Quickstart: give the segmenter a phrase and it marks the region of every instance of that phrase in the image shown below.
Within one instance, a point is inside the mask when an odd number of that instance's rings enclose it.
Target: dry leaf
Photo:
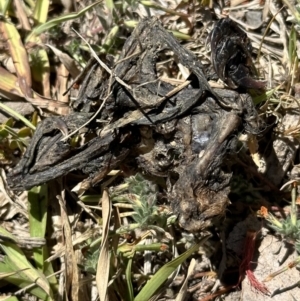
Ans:
[[[70,73],[73,79],[74,79],[80,74],[80,70],[77,67],[74,59],[72,58],[67,54],[63,52],[57,48],[52,46],[53,45],[46,44],[54,53],[59,59],[61,62],[66,68]]]
[[[21,90],[25,96],[32,97],[32,92],[31,88],[32,86],[31,71],[28,60],[28,55],[23,44],[20,36],[17,30],[13,24],[6,21],[0,21],[0,31],[5,39],[6,39],[9,51],[13,59],[18,79],[19,86]]]
[[[72,232],[67,213],[67,209],[65,205],[65,201],[63,197],[57,195],[61,209],[61,213],[63,224],[63,228],[65,243],[65,253],[66,275],[66,290],[68,294],[71,289],[72,301],[78,301],[79,283],[78,284],[79,278],[78,269],[75,254],[73,247],[72,238]]]
[[[102,240],[101,249],[98,261],[96,277],[96,282],[99,294],[100,301],[103,301],[107,300],[107,289],[109,277],[109,267],[110,263],[109,256],[109,245],[108,241],[109,225],[111,214],[111,202],[107,190],[104,189],[102,199],[102,211],[103,225]]]
[[[175,301],[182,301],[186,300],[186,295],[188,287],[188,281],[191,276],[193,273],[194,269],[196,265],[196,261],[193,257],[192,259],[189,266],[186,278],[177,296]]]

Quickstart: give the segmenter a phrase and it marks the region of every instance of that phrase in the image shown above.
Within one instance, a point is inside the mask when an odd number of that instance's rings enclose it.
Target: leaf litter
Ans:
[[[29,288],[28,293],[43,299],[43,292],[63,298],[66,287],[70,288],[70,299],[88,300],[86,292],[93,294],[104,284],[99,277],[104,265],[106,270],[107,292],[100,289],[101,299],[122,300],[178,299],[183,294],[187,300],[216,300],[224,293],[228,294],[227,299],[237,295],[240,300],[253,300],[252,292],[257,300],[270,300],[269,295],[287,300],[297,299],[297,284],[282,282],[288,271],[273,278],[272,285],[262,282],[267,275],[276,272],[273,264],[277,259],[268,257],[276,239],[283,245],[289,244],[294,255],[298,241],[288,239],[287,232],[275,232],[268,222],[260,221],[255,232],[255,239],[249,239],[247,249],[247,233],[253,229],[253,224],[244,225],[239,238],[240,251],[229,246],[229,240],[235,228],[250,217],[263,205],[274,211],[278,219],[288,219],[290,198],[288,185],[279,193],[280,184],[297,183],[299,106],[297,101],[298,63],[297,37],[299,32],[299,18],[297,8],[281,6],[274,2],[231,3],[230,7],[214,2],[208,7],[197,4],[157,2],[143,2],[130,5],[126,2],[96,6],[81,18],[80,34],[91,43],[100,54],[99,58],[94,56],[79,77],[69,83],[71,99],[70,108],[58,102],[63,100],[60,86],[51,83],[53,90],[41,89],[42,95],[30,94],[25,82],[17,94],[13,87],[19,78],[12,78],[0,87],[3,100],[10,100],[10,94],[17,95],[40,109],[41,120],[25,152],[15,151],[16,159],[3,166],[8,176],[8,182],[13,191],[5,184],[4,200],[16,200],[20,191],[46,183],[49,190],[49,219],[59,231],[50,231],[59,244],[51,248],[47,236],[47,247],[54,252],[52,258],[59,258],[59,265],[55,271],[66,268],[57,279],[48,271],[40,284],[41,290]],[[48,47],[71,54],[70,58],[81,65],[92,53],[70,52],[70,39],[64,47],[55,36],[46,32]],[[14,210],[15,214],[4,214],[2,228],[10,222],[13,235],[18,236],[18,224],[22,223],[26,226],[26,217],[21,210]],[[40,31],[81,15],[73,13],[63,18],[57,17],[47,24],[36,27],[32,32],[46,45]],[[192,255],[197,261],[193,272],[203,276],[194,278],[184,261],[184,250],[200,250]],[[159,14],[159,19],[140,19],[134,31],[127,27],[134,12],[144,17]],[[20,288],[25,286],[21,279],[13,280],[18,271],[7,270],[7,281]],[[112,215],[107,219],[104,215],[103,194],[112,203]],[[229,27],[237,29],[232,32],[216,21],[220,19],[229,20]],[[9,250],[10,238],[4,234],[1,243]],[[73,50],[86,47],[85,43],[73,42]],[[191,38],[180,43],[166,29],[171,30],[176,37]],[[94,23],[93,31],[86,31],[89,21]],[[13,243],[24,248],[24,244],[14,238]],[[64,179],[58,187],[55,182],[60,176]],[[77,38],[66,26],[66,31],[78,42]],[[65,204],[59,210],[57,197]],[[290,269],[297,277],[298,271],[290,264]],[[7,285],[6,293],[17,292]],[[255,258],[259,245],[265,247]],[[65,87],[67,82],[61,77],[61,87]],[[149,270],[154,276],[147,283]],[[8,144],[8,137],[6,133],[2,141]],[[189,281],[180,283],[188,273]],[[115,24],[119,29],[108,33]],[[204,242],[207,231],[212,236]],[[192,245],[202,242],[200,249]],[[96,47],[100,40],[105,47]],[[44,78],[39,78],[41,84],[45,87]],[[42,96],[49,98],[42,105]],[[68,65],[63,74],[68,77]],[[65,61],[55,61],[63,66]],[[263,277],[259,270],[266,271]],[[216,274],[209,274],[211,268]],[[281,263],[286,266],[284,258]]]

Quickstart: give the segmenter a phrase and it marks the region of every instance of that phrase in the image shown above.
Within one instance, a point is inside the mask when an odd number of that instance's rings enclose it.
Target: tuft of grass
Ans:
[[[280,220],[273,215],[272,213],[268,212],[267,208],[263,207],[259,210],[258,214],[264,218],[275,231],[283,237],[286,241],[290,241],[294,242],[299,239],[300,231],[300,219],[298,219],[299,212],[297,203],[296,202],[297,198],[296,196],[297,182],[292,183],[291,201],[290,212],[288,216],[284,219]],[[300,249],[296,250],[300,253]]]
[[[0,227],[0,234],[2,238],[2,242],[0,244],[1,248],[5,254],[4,260],[0,262],[0,270],[5,273],[8,273],[5,280],[17,286],[23,291],[28,291],[33,295],[43,300],[53,300],[53,292],[49,282],[45,275],[33,266],[27,258],[23,251],[17,245],[18,239],[11,234],[2,227]]]
[[[291,196],[291,202],[290,211],[287,217],[282,219],[276,218],[273,214],[268,211],[268,209],[262,206],[258,213],[259,216],[264,218],[267,221],[271,228],[275,230],[277,234],[278,234],[282,237],[284,241],[291,243],[295,246],[295,250],[300,254],[300,230],[299,207],[298,209],[299,204],[299,200],[297,197],[297,189],[298,183],[293,181],[292,185]],[[285,267],[271,274],[266,277],[265,282],[271,280],[278,275],[296,266],[300,263],[300,256],[290,263]]]
[[[151,181],[144,178],[141,174],[137,174],[126,179],[124,183],[110,189],[110,198],[115,208],[129,210],[131,211],[120,212],[119,216],[128,219],[128,225],[117,228],[109,233],[109,255],[111,263],[110,268],[112,274],[109,279],[112,287],[117,293],[122,295],[125,301],[130,301],[149,300],[156,294],[166,281],[180,266],[189,256],[199,249],[200,245],[205,242],[208,236],[203,236],[197,245],[191,241],[187,251],[165,264],[155,273],[150,277],[141,273],[138,277],[138,281],[133,279],[133,269],[138,263],[142,254],[148,252],[154,253],[158,255],[169,251],[169,244],[164,242],[171,233],[167,233],[167,226],[171,219],[174,223],[171,213],[158,204],[158,192],[157,185]],[[99,258],[102,248],[98,246],[102,244],[104,232],[100,237],[90,240],[88,244],[84,246],[85,259],[82,267],[87,272],[94,276],[98,271]],[[99,201],[99,196],[83,196],[81,198],[85,203]],[[123,268],[124,278],[117,280],[115,275],[118,268]],[[133,286],[136,281],[144,284],[140,292],[137,293]],[[137,236],[133,235],[134,230],[141,234]],[[114,249],[113,243],[116,238],[117,242]],[[119,241],[118,237],[123,237],[123,240]],[[150,238],[150,243],[146,241]],[[112,263],[117,261],[117,265]],[[161,237],[165,237],[163,241]]]

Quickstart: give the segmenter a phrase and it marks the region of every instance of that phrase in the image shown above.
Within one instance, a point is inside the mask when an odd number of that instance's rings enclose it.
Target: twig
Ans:
[[[257,61],[258,63],[259,59],[263,43],[268,31],[271,26],[272,23],[275,19],[277,15],[278,14],[279,14],[284,7],[284,5],[272,18],[269,23],[263,35],[259,44],[258,52],[257,57]]]
[[[85,127],[87,125],[93,120],[95,119],[98,114],[99,114],[103,107],[106,101],[109,97],[111,95],[111,91],[110,94],[106,96],[106,97],[103,101],[101,105],[95,113],[88,121],[72,132],[67,135],[63,138],[62,137],[61,141],[65,141],[70,137],[75,134],[81,129]]]

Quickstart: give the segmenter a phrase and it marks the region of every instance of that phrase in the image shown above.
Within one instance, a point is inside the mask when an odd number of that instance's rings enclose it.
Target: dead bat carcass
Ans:
[[[135,169],[154,176],[164,178],[169,184],[167,195],[174,211],[178,215],[181,226],[190,231],[197,231],[209,225],[214,218],[224,213],[228,201],[229,185],[231,174],[224,167],[224,160],[228,154],[235,149],[236,137],[239,132],[257,133],[259,129],[258,118],[251,97],[247,94],[225,89],[212,89],[208,83],[203,67],[195,55],[180,45],[173,35],[166,31],[157,19],[144,19],[138,25],[125,43],[120,57],[117,62],[102,58],[109,68],[104,68],[94,61],[80,79],[81,87],[78,99],[73,103],[74,112],[67,117],[48,117],[40,123],[24,156],[8,176],[9,185],[15,190],[24,190],[77,170],[87,175],[84,184],[86,188],[96,185],[113,169],[119,168],[123,164],[134,164]],[[163,55],[171,55],[175,62],[182,64],[191,72],[187,80],[178,85],[164,79],[157,70],[157,63]],[[81,135],[88,134],[90,138],[80,145],[71,144],[71,138],[63,139],[69,133],[81,126]],[[91,108],[96,105],[103,106],[91,122],[86,122],[92,117]],[[239,83],[236,79],[236,73],[233,74],[236,87]],[[211,41],[215,42],[213,35]]]

